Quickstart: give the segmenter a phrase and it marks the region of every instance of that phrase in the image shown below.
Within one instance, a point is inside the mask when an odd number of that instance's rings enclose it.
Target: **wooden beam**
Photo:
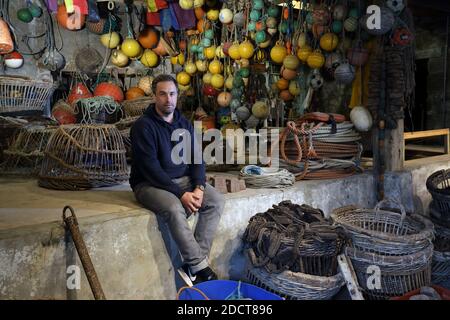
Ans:
[[[404,124],[404,120],[400,118],[397,122],[397,128],[390,130],[386,130],[385,152],[385,162],[387,171],[398,171],[403,170],[404,160]]]
[[[403,135],[405,140],[432,137],[439,136],[443,135],[448,137],[450,131],[447,127],[446,129],[426,130],[426,131],[406,132]]]
[[[422,145],[412,144],[405,144],[405,151],[417,151],[431,153],[439,153],[443,154],[446,153],[444,147],[439,147]]]
[[[338,262],[339,268],[344,278],[347,288],[352,300],[365,300],[360,289],[355,272],[351,263],[350,259],[344,254],[340,254],[338,257]]]

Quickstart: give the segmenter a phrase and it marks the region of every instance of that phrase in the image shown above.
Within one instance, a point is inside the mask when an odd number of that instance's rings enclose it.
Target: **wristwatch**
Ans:
[[[203,185],[196,185],[196,188],[201,189],[199,190],[204,191],[205,190],[205,186]]]

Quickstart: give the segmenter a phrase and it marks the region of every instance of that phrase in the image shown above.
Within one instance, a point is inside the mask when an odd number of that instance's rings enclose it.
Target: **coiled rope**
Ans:
[[[301,120],[294,121],[289,121],[280,136],[280,164],[282,168],[285,168],[296,175],[296,180],[305,179],[327,179],[338,178],[346,176],[362,171],[359,166],[359,162],[362,151],[362,145],[357,141],[361,139],[359,134],[354,130],[354,125],[350,122],[335,123],[329,124],[322,122],[315,123]]]
[[[293,185],[295,181],[295,177],[292,173],[285,169],[271,168],[264,168],[254,165],[248,165],[241,169],[240,176],[244,178],[247,187],[258,188],[282,188]]]

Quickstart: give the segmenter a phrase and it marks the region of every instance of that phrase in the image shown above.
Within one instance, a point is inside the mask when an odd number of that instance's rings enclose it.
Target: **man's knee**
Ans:
[[[162,209],[155,213],[161,215],[166,222],[172,220],[180,219],[181,218],[185,219],[186,218],[186,214],[185,210],[180,201],[175,202],[175,201],[162,206],[161,208]]]
[[[225,198],[223,194],[221,193],[216,189],[211,186],[207,185],[206,192],[208,192],[207,199],[208,202],[207,205],[213,207],[217,208],[218,213],[221,214],[223,210],[225,203]]]

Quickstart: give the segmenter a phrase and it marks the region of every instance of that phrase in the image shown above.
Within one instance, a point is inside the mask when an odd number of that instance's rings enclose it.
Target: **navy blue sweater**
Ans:
[[[172,132],[177,129],[187,129],[191,136],[191,147],[193,148],[194,138],[194,130],[192,125],[176,108],[172,123],[165,122],[155,111],[155,107],[152,103],[146,110],[143,116],[136,121],[131,130],[132,156],[132,162],[130,180],[130,185],[133,189],[138,184],[142,182],[146,182],[153,186],[170,192],[181,198],[184,192],[170,179],[178,178],[184,176],[190,176],[192,180],[193,185],[204,185],[206,180],[205,175],[205,166],[203,160],[201,164],[194,164],[194,149],[192,148],[190,164],[174,164],[171,158],[172,149],[182,138],[180,137],[179,141],[171,141]]]

